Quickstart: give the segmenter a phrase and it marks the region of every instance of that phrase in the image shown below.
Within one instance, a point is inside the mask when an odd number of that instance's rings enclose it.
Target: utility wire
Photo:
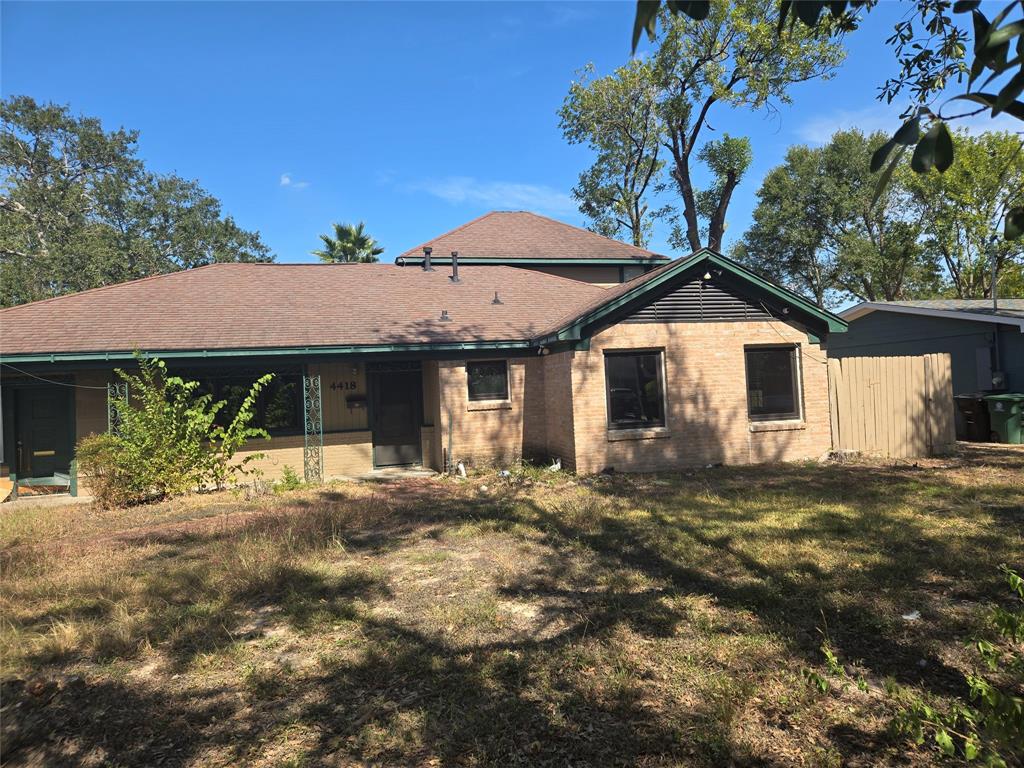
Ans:
[[[797,348],[800,350],[801,354],[818,363],[825,364],[827,360],[819,359],[805,350],[804,345],[798,343]],[[788,343],[792,343],[792,341],[782,334],[772,321],[769,321],[769,325],[782,339]],[[768,309],[763,302],[759,302],[760,305],[765,312],[767,314],[774,320],[778,320]]]
[[[7,363],[0,363],[2,366],[22,374],[46,383],[73,388],[93,390],[108,390],[107,386],[99,386],[81,385],[65,382],[48,379],[18,368]]]

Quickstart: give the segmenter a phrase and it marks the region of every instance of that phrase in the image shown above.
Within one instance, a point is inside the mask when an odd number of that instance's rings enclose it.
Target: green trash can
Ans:
[[[1018,393],[1005,393],[1007,394],[986,395],[984,399],[987,404],[991,426],[993,440],[1004,443],[1020,444],[1024,443],[1024,429],[1022,429],[1022,415],[1024,415],[1024,394]]]

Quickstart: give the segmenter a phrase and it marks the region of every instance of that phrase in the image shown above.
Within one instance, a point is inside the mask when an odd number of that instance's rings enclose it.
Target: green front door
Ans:
[[[58,473],[69,474],[73,448],[73,395],[70,387],[24,387],[16,391],[16,465],[19,478],[51,477]]]

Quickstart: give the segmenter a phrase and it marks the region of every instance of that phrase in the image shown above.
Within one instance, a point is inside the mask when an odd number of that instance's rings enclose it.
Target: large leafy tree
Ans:
[[[585,144],[596,153],[594,164],[581,175],[573,192],[581,211],[590,219],[593,230],[607,237],[619,237],[624,231],[632,245],[645,248],[657,212],[651,210],[648,197],[664,164],[660,156],[663,126],[658,113],[657,90],[652,66],[646,62],[635,59],[607,77],[594,79],[592,64],[584,69],[579,80],[573,83],[560,112],[562,131],[571,144]]]
[[[0,102],[3,131],[0,142],[0,301],[6,306],[141,277],[223,261],[268,261],[273,259],[258,233],[241,229],[230,216],[223,216],[219,202],[194,182],[175,176],[150,173],[136,155],[137,132],[123,129],[106,132],[97,118],[74,116],[66,106],[39,104],[29,97],[17,96]]]
[[[886,167],[876,189],[880,192],[911,146],[910,168],[915,172],[944,171],[954,163],[954,143],[947,122],[987,112],[993,117],[1003,114],[1024,122],[1024,0],[1012,0],[999,8],[991,20],[982,9],[980,0],[913,0],[910,11],[896,25],[886,43],[893,47],[899,71],[881,86],[879,98],[891,102],[905,92],[912,97],[904,115],[907,120],[872,157],[872,171]],[[786,29],[803,28],[843,33],[857,29],[859,12],[870,12],[878,0],[778,0],[775,14],[780,40]],[[638,0],[632,38],[634,52],[643,31],[654,41],[661,8],[665,14],[699,22],[711,17],[715,0],[654,0]],[[1002,220],[1004,236],[1011,240],[1024,237],[1024,203],[1014,203]]]
[[[664,13],[656,49],[649,60],[624,67],[585,88],[574,84],[567,100],[571,116],[586,107],[588,141],[598,150],[595,163],[580,179],[599,181],[576,188],[585,209],[605,213],[618,205],[651,214],[641,200],[648,189],[647,171],[662,160],[650,143],[650,133],[655,132],[667,167],[657,188],[676,199],[665,210],[672,224],[671,245],[696,250],[704,245],[720,251],[727,224],[727,213],[733,194],[752,161],[749,139],[723,134],[713,137],[712,117],[724,107],[771,111],[790,100],[789,89],[794,83],[831,75],[845,55],[827,23],[818,29],[800,27],[780,37],[771,16],[775,0],[712,0],[702,19]],[[621,130],[621,115],[642,115],[642,129]],[[598,131],[614,145],[614,151],[588,138]],[[637,217],[624,228],[643,231],[646,222]],[[621,184],[621,179],[636,180],[639,167],[641,184]],[[571,141],[579,134],[567,133]]]
[[[384,248],[378,246],[377,242],[365,232],[364,223],[360,221],[357,225],[333,223],[333,236],[328,234],[321,234],[320,237],[324,245],[323,249],[313,250],[312,254],[318,256],[323,262],[379,262],[378,256],[384,252]]]
[[[796,83],[820,77],[829,77],[846,55],[826,24],[820,29],[800,28],[780,37],[771,19],[775,0],[711,0],[707,16],[699,20],[683,15],[663,15],[661,37],[653,61],[660,92],[660,108],[665,126],[663,141],[669,153],[669,174],[681,201],[672,239],[674,246],[696,250],[703,245],[720,251],[727,223],[726,216],[733,192],[752,161],[748,139],[726,135],[707,142],[714,110],[724,107],[770,110],[790,101],[789,88]],[[695,177],[695,160],[702,162],[710,173],[711,182],[700,189]]]
[[[942,262],[947,278],[947,293],[960,298],[987,298],[992,296],[992,278],[994,269],[1000,294],[1009,295],[1020,288],[1024,271],[1024,239],[1007,239],[1002,236],[1010,210],[1024,205],[1024,149],[1018,135],[1002,132],[988,132],[975,137],[963,130],[955,132],[954,141],[957,162],[942,174],[934,169],[910,178],[910,187],[915,203],[921,207],[925,248]]]
[[[879,132],[869,137],[857,130],[837,132],[826,146],[814,148],[800,145],[789,148],[784,163],[769,172],[761,185],[752,225],[735,251],[739,258],[757,270],[811,297],[822,307],[850,298],[867,301],[896,300],[933,294],[939,290],[939,271],[934,257],[921,244],[922,210],[915,205],[908,186],[911,174],[901,169],[878,199],[874,199],[879,173],[868,170],[871,153],[888,138]]]

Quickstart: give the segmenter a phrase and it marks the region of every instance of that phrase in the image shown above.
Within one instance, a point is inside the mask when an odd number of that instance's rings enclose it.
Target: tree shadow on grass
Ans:
[[[645,764],[772,765],[736,736],[733,722],[757,694],[758,672],[705,662],[714,685],[682,692],[662,685],[635,656],[651,644],[689,633],[699,638],[769,632],[785,643],[791,666],[819,666],[823,621],[838,655],[880,677],[891,675],[934,693],[963,693],[963,676],[936,656],[937,643],[956,639],[956,626],[942,621],[914,633],[888,611],[900,595],[919,596],[922,583],[936,574],[963,586],[957,599],[985,601],[998,580],[978,574],[980,552],[996,559],[1020,554],[1019,539],[999,537],[999,527],[1024,520],[1024,513],[1000,486],[966,492],[937,473],[895,468],[787,466],[701,471],[674,476],[610,478],[588,481],[554,502],[536,490],[509,484],[484,497],[453,489],[431,492],[421,503],[407,494],[361,528],[349,531],[318,522],[302,535],[322,538],[321,549],[337,534],[350,557],[375,556],[465,528],[506,533],[543,548],[543,555],[496,588],[498,597],[539,606],[532,634],[464,644],[356,606],[393,597],[387,577],[355,568],[335,575],[292,560],[239,559],[228,564],[239,576],[211,587],[206,570],[210,547],[225,557],[246,552],[220,549],[230,532],[213,530],[174,540],[174,557],[151,556],[160,569],[145,585],[152,602],[167,607],[144,628],[181,671],[202,652],[224,650],[239,639],[241,619],[261,609],[300,632],[339,620],[358,625],[359,646],[254,697],[240,699],[237,690],[168,688],[150,695],[144,685],[96,678],[40,707],[23,688],[4,697],[26,704],[6,723],[5,751],[12,765],[38,754],[56,764],[83,765],[106,749],[113,763],[185,765],[218,748],[240,763],[256,760],[268,727],[285,724],[311,733],[296,755],[311,765],[387,764],[580,765]],[[847,723],[819,733],[845,760],[896,761],[893,743]],[[982,505],[994,519],[954,538],[930,527],[962,499]],[[722,614],[713,626],[695,627],[687,599],[709,600]],[[359,503],[335,487],[296,514]],[[896,515],[895,510],[923,498],[934,501],[927,516]],[[773,515],[779,507],[795,510],[784,522]],[[268,535],[274,526],[262,523],[250,532]],[[635,638],[636,647],[623,649],[621,637]],[[842,550],[838,562],[828,559],[831,548]]]

